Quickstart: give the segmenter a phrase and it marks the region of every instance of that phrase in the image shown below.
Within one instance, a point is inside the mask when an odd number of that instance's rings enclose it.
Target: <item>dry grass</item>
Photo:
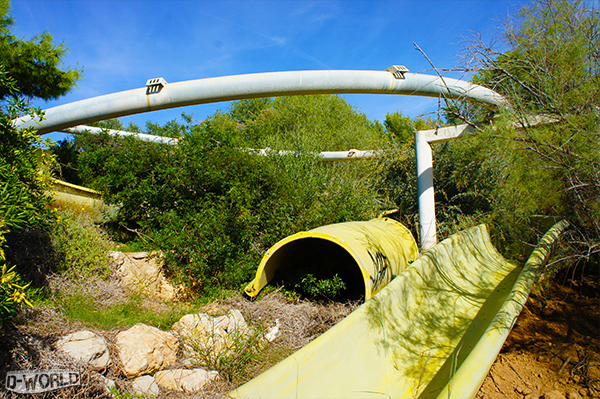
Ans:
[[[204,389],[202,397],[211,398],[221,398],[233,389],[263,372],[313,340],[352,312],[360,304],[356,302],[340,303],[331,301],[327,302],[295,301],[290,300],[280,292],[276,291],[269,294],[258,300],[250,300],[241,296],[233,297],[211,303],[203,306],[199,311],[214,315],[224,314],[230,309],[239,309],[250,326],[266,332],[275,325],[278,319],[280,336],[265,346],[259,357],[248,363],[243,376],[235,377],[236,384],[226,381],[217,381],[210,384]]]
[[[240,295],[200,306],[193,311],[217,315],[225,314],[231,309],[239,309],[250,326],[258,331],[266,332],[279,320],[280,336],[263,347],[258,355],[249,362],[243,374],[229,380],[214,381],[206,385],[201,395],[204,398],[221,398],[237,386],[263,372],[312,340],[345,317],[357,307],[359,303],[292,301],[276,290],[259,300],[250,300]],[[36,396],[43,398],[97,398],[108,397],[99,374],[88,369],[86,365],[77,363],[67,356],[55,350],[54,345],[63,335],[84,329],[89,329],[104,337],[111,353],[111,366],[101,374],[115,381],[124,398],[133,397],[131,382],[126,379],[119,369],[119,363],[114,345],[116,334],[121,330],[116,328],[106,331],[88,327],[78,320],[69,321],[57,308],[39,305],[20,314],[15,324],[0,337],[0,361],[3,366],[0,378],[3,382],[7,370],[76,369],[81,371],[82,385]],[[92,297],[105,308],[128,300],[129,293],[118,286],[115,281],[106,281],[93,279],[77,282],[54,276],[48,280],[52,292],[65,294],[75,292]],[[199,395],[177,392],[162,392],[159,398],[188,399]],[[159,304],[149,298],[142,306],[163,310],[170,306],[174,308],[182,305]],[[19,396],[0,389],[0,399],[17,397]],[[185,363],[180,358],[177,367],[183,367]]]
[[[89,278],[73,280],[62,275],[53,275],[48,278],[49,289],[54,296],[61,295],[72,295],[76,293],[91,299],[99,306],[105,308],[126,302],[131,294],[121,286],[115,276],[114,271],[112,277],[108,280],[93,277]]]
[[[222,302],[231,308],[239,309],[246,318],[253,321],[266,323],[267,328],[275,326],[275,320],[279,320],[281,336],[276,342],[280,345],[295,351],[304,346],[344,318],[359,306],[359,302],[340,303],[331,301],[325,302],[315,302],[306,300],[298,301],[292,301],[276,290],[257,301],[252,301],[240,296],[226,299]]]

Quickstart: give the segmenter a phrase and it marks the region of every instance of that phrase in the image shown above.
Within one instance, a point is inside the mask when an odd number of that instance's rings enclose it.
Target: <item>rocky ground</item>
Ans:
[[[574,399],[600,397],[600,288],[597,281],[583,280],[562,284],[553,283],[535,289],[477,395],[478,398]],[[82,386],[36,396],[58,398],[84,398],[109,397],[106,390],[107,379],[115,383],[117,398],[133,398],[136,391],[134,381],[136,376],[127,370],[117,350],[124,328],[101,331],[63,317],[59,309],[40,306],[23,314],[17,326],[6,330],[0,340],[0,359],[3,372],[10,369],[75,368],[82,370]],[[325,303],[293,300],[278,292],[274,292],[255,302],[237,296],[200,306],[196,310],[212,316],[229,315],[232,309],[239,311],[255,334],[254,346],[264,348],[259,352],[240,347],[247,356],[238,359],[228,358],[229,364],[221,373],[224,378],[208,381],[198,392],[189,392],[161,389],[158,397],[164,398],[221,397],[242,382],[260,373],[321,334],[356,308],[357,303]],[[80,330],[87,330],[104,338],[110,353],[109,367],[94,367],[76,361],[55,348],[66,335]],[[125,294],[119,287],[96,286],[88,291],[108,302],[121,300]],[[169,368],[191,368],[189,357],[184,357],[181,348]],[[168,303],[155,299],[149,299],[145,305],[156,309],[168,307]],[[0,398],[19,397],[4,390],[2,383]],[[67,290],[64,282],[54,281],[56,289]]]

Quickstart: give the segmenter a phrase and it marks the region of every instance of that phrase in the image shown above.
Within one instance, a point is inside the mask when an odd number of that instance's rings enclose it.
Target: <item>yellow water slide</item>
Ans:
[[[438,244],[398,274],[394,280],[337,325],[280,363],[230,393],[233,398],[450,398],[466,399],[474,397],[529,295],[533,282],[548,256],[551,245],[566,226],[562,221],[549,230],[524,266],[520,267],[504,259],[493,246],[484,225],[460,232]]]
[[[52,190],[50,193],[53,199],[52,206],[56,208],[68,208],[80,211],[84,211],[96,222],[101,222],[116,215],[119,207],[106,205],[102,200],[101,193],[94,190],[55,179],[52,179]]]
[[[280,241],[267,251],[258,267],[255,279],[244,290],[252,298],[279,273],[301,268],[308,263],[315,268],[328,270],[328,274],[337,274],[349,285],[348,290],[367,301],[418,257],[418,248],[412,235],[407,228],[395,220],[385,217],[381,217],[368,221],[339,223],[319,227],[309,231],[299,232]]]

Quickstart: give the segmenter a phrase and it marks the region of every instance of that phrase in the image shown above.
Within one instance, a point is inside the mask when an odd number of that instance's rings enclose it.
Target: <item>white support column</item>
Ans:
[[[417,174],[417,185],[419,209],[420,238],[421,246],[421,251],[425,252],[433,247],[437,243],[436,234],[435,205],[433,178],[433,167],[432,150],[426,138],[418,130],[415,134],[415,146]]]

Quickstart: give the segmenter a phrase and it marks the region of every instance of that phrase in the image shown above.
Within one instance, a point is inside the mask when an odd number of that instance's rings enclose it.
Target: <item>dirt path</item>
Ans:
[[[537,289],[531,295],[481,388],[477,398],[538,399],[561,399],[596,398],[600,397],[600,289],[597,281],[586,280],[574,282],[569,286],[550,284],[544,293]]]

